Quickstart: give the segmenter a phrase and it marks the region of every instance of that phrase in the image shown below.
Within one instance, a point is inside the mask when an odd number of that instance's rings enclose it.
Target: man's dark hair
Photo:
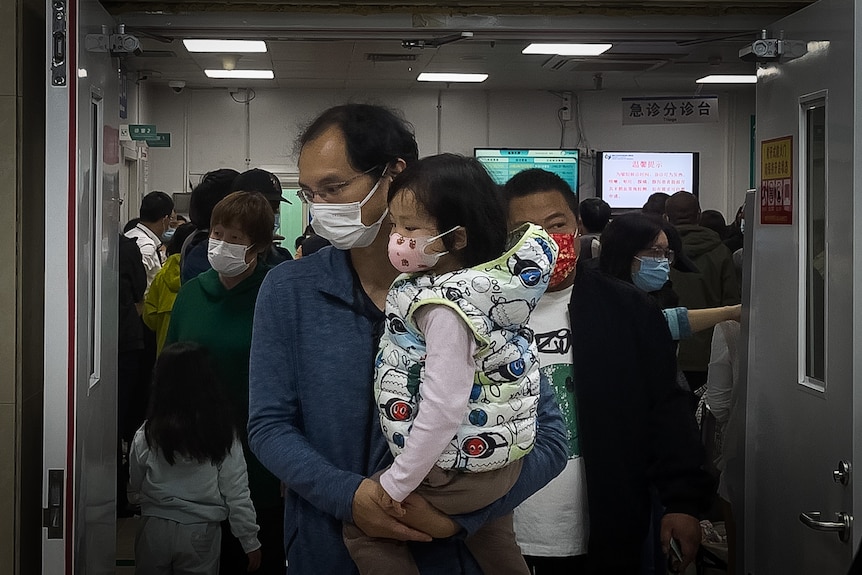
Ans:
[[[647,214],[633,212],[620,215],[613,219],[602,234],[601,243],[600,269],[604,272],[632,284],[632,261],[636,254],[640,251],[650,248],[654,240],[663,230],[661,219]]]
[[[700,225],[716,232],[722,240],[726,239],[728,232],[727,225],[723,214],[716,210],[706,210],[701,213]]]
[[[579,213],[581,221],[586,229],[589,233],[601,233],[608,224],[611,217],[611,209],[608,203],[599,198],[588,198],[580,202],[579,207]]]
[[[408,189],[414,193],[417,202],[437,224],[438,232],[443,233],[459,225],[466,230],[467,244],[463,250],[455,252],[462,265],[470,267],[495,259],[504,252],[507,233],[507,217],[503,199],[498,186],[492,180],[485,169],[476,159],[455,154],[442,154],[423,158],[411,164],[395,177],[388,191],[388,202],[403,190]],[[442,237],[446,250],[452,250],[453,234],[449,234]]]
[[[308,237],[301,243],[302,251],[302,256],[306,257],[314,253],[327,246],[331,245],[330,242],[321,236],[315,234]]]
[[[194,187],[190,197],[189,214],[192,223],[199,229],[208,229],[210,224],[213,209],[217,203],[226,197],[231,191],[232,184],[239,174],[235,169],[222,168],[207,173],[202,177],[200,183]]]
[[[137,226],[137,224],[141,222],[141,218],[133,218],[127,222],[123,228],[123,233],[125,234],[126,233]]]
[[[647,200],[642,209],[642,212],[663,217],[666,213],[665,209],[667,200],[670,196],[663,192],[657,192],[650,195]]]
[[[533,168],[519,172],[506,183],[503,188],[504,196],[508,202],[513,198],[526,196],[534,193],[548,191],[556,191],[562,194],[573,214],[579,219],[578,200],[570,185],[557,174],[538,168]]]
[[[196,228],[193,223],[185,223],[177,227],[169,242],[167,243],[166,252],[168,256],[180,253],[186,238],[194,232]]]
[[[171,197],[166,193],[159,191],[153,191],[144,196],[142,200],[139,213],[141,221],[147,223],[156,222],[167,216],[171,215],[174,209],[174,203]]]
[[[415,139],[412,125],[391,110],[378,105],[350,103],[329,108],[317,117],[300,136],[298,141],[300,149],[309,142],[315,139],[330,127],[338,127],[344,135],[349,163],[358,172],[369,172],[378,178],[389,164],[401,158],[409,165],[418,159],[418,146]]]
[[[276,175],[268,171],[258,168],[253,168],[238,175],[234,180],[231,186],[231,191],[258,192],[262,194],[268,201],[274,213],[279,211],[280,203],[287,200],[283,199],[281,182]]]
[[[674,225],[695,224],[699,223],[701,211],[699,201],[693,194],[686,191],[679,191],[674,194],[667,200],[666,207],[666,212],[668,220]]]

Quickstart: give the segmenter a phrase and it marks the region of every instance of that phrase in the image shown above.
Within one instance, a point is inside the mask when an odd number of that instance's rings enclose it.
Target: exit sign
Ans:
[[[132,140],[149,141],[158,139],[156,125],[136,124],[129,124],[129,134]]]
[[[155,139],[148,139],[147,143],[149,147],[171,147],[171,133],[157,133]]]

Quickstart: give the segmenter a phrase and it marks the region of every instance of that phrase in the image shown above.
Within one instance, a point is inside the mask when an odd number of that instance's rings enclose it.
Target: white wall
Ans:
[[[496,146],[515,147],[560,147],[561,129],[557,114],[561,99],[545,91],[486,92],[472,89],[387,91],[359,94],[335,90],[258,90],[248,106],[248,123],[245,104],[235,102],[227,90],[185,90],[179,95],[162,85],[147,88],[141,107],[143,123],[156,123],[159,132],[172,133],[172,148],[150,150],[149,190],[188,191],[187,174],[199,174],[220,167],[231,167],[241,171],[249,167],[279,167],[281,172],[296,171],[295,141],[301,129],[325,108],[348,101],[377,103],[398,108],[414,126],[422,156],[443,151],[472,154],[474,147]],[[623,126],[620,97],[650,95],[591,91],[579,93],[579,109],[586,142],[592,150],[700,151],[701,202],[703,209],[718,209],[731,218],[743,199],[749,177],[749,137],[750,115],[754,113],[754,89],[719,95],[721,120],[714,124]],[[582,162],[580,197],[594,196],[591,160]],[[578,139],[575,121],[569,121],[562,136],[564,147],[574,146]],[[249,152],[246,158],[246,137],[250,133]]]

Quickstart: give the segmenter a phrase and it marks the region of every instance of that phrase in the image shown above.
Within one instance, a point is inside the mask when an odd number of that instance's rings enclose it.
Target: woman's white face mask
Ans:
[[[251,266],[246,260],[246,255],[251,246],[247,246],[240,244],[233,244],[221,240],[210,238],[208,242],[208,259],[213,269],[222,276],[227,277],[235,277],[245,272]]]
[[[388,207],[376,222],[366,227],[362,222],[362,208],[371,198],[379,188],[387,170],[385,170],[364,199],[360,201],[340,204],[332,203],[310,203],[309,208],[312,219],[311,225],[316,233],[329,241],[335,248],[343,250],[366,247],[372,244],[379,231],[383,220],[388,214]]]

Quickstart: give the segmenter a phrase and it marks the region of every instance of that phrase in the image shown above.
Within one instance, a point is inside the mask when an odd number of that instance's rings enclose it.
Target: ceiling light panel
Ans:
[[[234,70],[212,69],[207,69],[205,72],[206,76],[210,78],[231,79],[274,79],[274,74],[272,70]]]
[[[611,48],[614,44],[588,44],[576,43],[556,44],[532,43],[522,50],[522,54],[537,54],[554,55],[577,56],[594,56],[602,54]]]
[[[705,84],[753,84],[757,82],[757,75],[709,75],[696,80],[696,83]]]
[[[183,42],[186,48],[189,52],[212,53],[260,53],[267,52],[266,41],[258,40],[229,40],[207,39],[184,39]]]
[[[471,83],[483,82],[488,78],[488,74],[476,74],[454,73],[421,73],[417,78],[418,81],[433,82],[473,82]]]

